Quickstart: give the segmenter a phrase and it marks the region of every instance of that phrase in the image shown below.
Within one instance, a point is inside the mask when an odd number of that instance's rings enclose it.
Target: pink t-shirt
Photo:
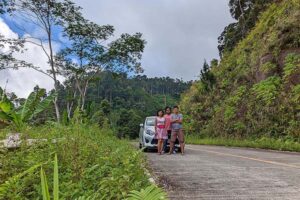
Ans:
[[[165,116],[164,114],[164,117],[166,120],[165,126],[166,130],[171,130],[171,115],[166,114]]]

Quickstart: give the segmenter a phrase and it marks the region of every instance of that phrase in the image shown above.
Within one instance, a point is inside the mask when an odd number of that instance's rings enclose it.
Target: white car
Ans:
[[[150,149],[157,149],[157,139],[155,139],[155,116],[148,116],[150,117],[146,117],[145,122],[142,124],[140,124],[139,141],[139,147],[144,149],[146,151]],[[175,150],[178,150],[179,146],[178,140],[176,140],[175,145]],[[167,146],[169,149],[170,135],[168,135],[168,139]]]

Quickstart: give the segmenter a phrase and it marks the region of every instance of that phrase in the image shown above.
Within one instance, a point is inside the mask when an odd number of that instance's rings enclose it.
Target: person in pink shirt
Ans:
[[[166,127],[166,120],[164,116],[164,111],[162,110],[158,110],[157,115],[155,122],[155,128],[156,134],[155,136],[158,141],[157,146],[159,156],[160,155],[162,154],[163,146],[163,142],[166,138],[167,140]]]
[[[168,138],[170,138],[169,136],[171,136],[171,114],[172,110],[171,112],[171,107],[168,107],[168,105],[165,109],[165,113],[164,118],[166,119],[166,123],[165,130],[166,128],[167,137],[165,140],[164,138],[163,149],[163,153],[166,152],[167,152],[167,148]]]

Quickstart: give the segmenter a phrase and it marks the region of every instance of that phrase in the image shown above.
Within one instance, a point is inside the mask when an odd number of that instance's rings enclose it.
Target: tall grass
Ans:
[[[45,126],[28,129],[26,135],[31,138],[41,138],[48,139],[48,141],[41,141],[31,146],[24,144],[18,149],[13,151],[8,151],[3,148],[0,152],[1,169],[0,178],[0,199],[10,200],[11,199],[39,199],[44,195],[48,199],[85,199],[82,197],[93,197],[93,199],[122,199],[126,198],[130,191],[136,190],[138,191],[150,185],[149,181],[142,168],[144,160],[142,154],[132,147],[127,141],[123,141],[116,138],[111,130],[106,129],[100,130],[97,126],[76,124],[72,126],[62,126],[53,124]],[[42,170],[36,170],[42,166]],[[55,156],[54,165],[52,161]],[[35,166],[34,170],[31,166]]]

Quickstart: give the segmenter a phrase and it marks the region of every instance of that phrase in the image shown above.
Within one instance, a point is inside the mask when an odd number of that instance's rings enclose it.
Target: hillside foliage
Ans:
[[[230,52],[226,52],[219,64],[212,62],[208,71],[213,78],[211,82],[203,81],[203,78],[192,85],[186,93],[182,95],[181,106],[184,112],[187,116],[187,123],[186,128],[191,132],[206,137],[247,138],[254,138],[266,136],[275,138],[279,137],[299,141],[300,137],[300,89],[300,0],[285,0],[283,1],[277,1],[269,6],[268,9],[259,16],[258,21],[252,31]],[[212,86],[208,88],[208,84]]]

